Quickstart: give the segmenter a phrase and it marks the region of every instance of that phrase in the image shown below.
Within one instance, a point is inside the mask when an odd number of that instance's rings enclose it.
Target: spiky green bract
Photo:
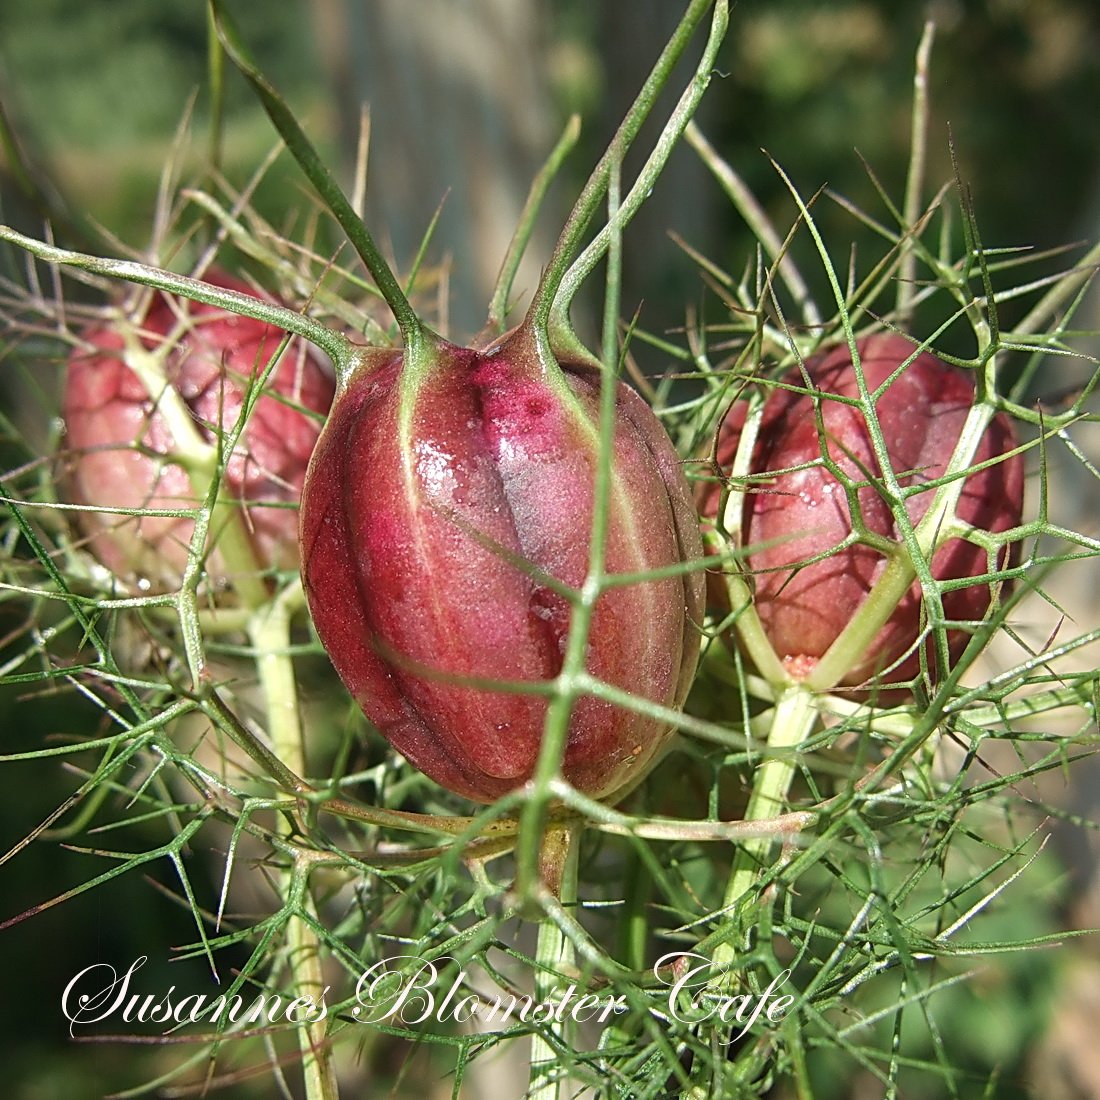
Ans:
[[[748,549],[747,566],[753,577],[755,609],[771,644],[794,680],[806,677],[859,610],[887,564],[887,552],[904,553],[860,398],[857,370],[848,345],[827,349],[790,372],[767,399],[754,448],[738,540]],[[874,407],[911,524],[917,525],[924,515],[947,468],[975,398],[974,376],[939,359],[897,333],[870,335],[857,343],[859,369]],[[942,599],[945,619],[957,623],[980,622],[991,604],[991,584],[980,579],[1006,564],[1006,553],[995,563],[980,542],[961,537],[968,527],[995,534],[1020,525],[1023,501],[1023,462],[1009,417],[997,413],[982,436],[955,507],[955,524],[933,554],[930,567],[936,581],[975,583],[945,587]],[[891,682],[911,681],[919,672],[922,627],[922,586],[914,580],[863,655],[851,665],[841,682],[855,686],[888,669]],[[721,428],[718,444],[718,465],[730,469],[744,423],[744,402],[734,406]],[[720,498],[716,483],[709,484],[700,510],[714,518]],[[949,631],[951,656],[956,657],[970,636],[964,630]]]

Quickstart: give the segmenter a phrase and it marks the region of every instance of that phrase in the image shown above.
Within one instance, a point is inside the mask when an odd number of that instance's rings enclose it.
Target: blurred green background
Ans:
[[[949,125],[987,246],[1050,247],[1097,236],[1100,228],[1100,6],[1093,0],[836,0],[741,0],[700,121],[711,139],[742,174],[782,229],[791,223],[794,208],[762,148],[779,161],[805,195],[825,184],[881,218],[884,214],[860,155],[892,196],[900,197],[905,177],[914,56],[925,19],[939,26],[931,73],[930,181],[950,179]],[[529,290],[567,201],[609,137],[680,12],[674,0],[482,0],[475,2],[360,0],[231,4],[245,40],[345,179],[351,178],[361,102],[371,104],[372,138],[367,212],[377,234],[406,265],[437,205],[448,191],[435,254],[451,257],[451,319],[458,337],[478,329],[497,265],[531,176],[571,109],[585,117],[583,145],[553,193],[521,285]],[[98,226],[138,252],[147,246],[159,178],[181,119],[193,101],[185,175],[201,172],[209,114],[205,12],[200,0],[5,0],[0,6],[0,98],[31,165],[86,226]],[[79,969],[103,958],[123,963],[154,948],[147,986],[193,988],[206,979],[201,966],[165,968],[166,947],[193,938],[189,915],[138,876],[129,877],[0,933],[2,1095],[20,1100],[89,1099],[143,1080],[163,1054],[155,1050],[70,1043],[59,1007],[60,990]],[[737,274],[752,254],[752,240],[689,150],[682,148],[628,237],[624,314],[642,305],[641,324],[657,332],[682,324],[686,306],[703,298],[699,273],[667,236],[670,229]],[[944,1008],[955,1049],[978,1081],[997,1070],[992,1096],[1025,1096],[1056,1002],[1073,1003],[1062,976],[1094,966],[1085,949],[1061,959],[1024,957],[995,992],[997,1016],[983,1016],[964,992]],[[1,868],[2,921],[89,877],[101,864],[49,841],[33,845]],[[16,844],[72,790],[75,781],[58,768],[38,763],[4,768],[0,788],[0,850]],[[92,708],[15,686],[0,693],[3,752],[31,748],[52,735],[94,729]],[[242,81],[228,74],[224,171],[239,186],[277,142]],[[1091,919],[1088,863],[1071,863],[1061,887],[1029,896],[1008,939]],[[300,175],[283,157],[267,175],[255,205],[277,227],[300,227],[307,207]],[[1062,1059],[1032,1095],[1100,1097],[1100,1077],[1087,1042]],[[3,220],[40,235],[44,211],[7,163],[2,180]],[[841,263],[850,244],[867,248],[871,236],[838,206],[825,202],[816,211]],[[0,635],[8,646],[21,627],[15,604],[0,611]],[[24,459],[10,438],[1,456],[4,470]],[[3,270],[18,275],[22,260],[6,253]],[[1078,1091],[1059,1092],[1059,1064]],[[238,1093],[265,1097],[268,1083]]]
[[[926,18],[939,27],[930,76],[929,182],[950,179],[949,126],[964,182],[972,189],[986,245],[1049,247],[1087,237],[1100,217],[1099,8],[1088,0],[976,0],[823,2],[746,0],[736,7],[722,62],[699,118],[781,227],[791,224],[793,208],[763,149],[780,163],[807,197],[825,184],[878,217],[885,215],[860,156],[892,196],[900,196],[907,164],[914,53]],[[277,5],[230,4],[247,43],[303,119],[314,142],[350,177],[362,103],[373,108],[368,213],[401,262],[408,263],[438,203],[446,198],[436,252],[452,256],[458,329],[472,332],[482,321],[485,297],[528,182],[571,109],[584,116],[583,148],[546,216],[542,241],[552,240],[560,211],[616,126],[680,12],[673,0],[574,0],[456,3],[445,0],[288,0]],[[187,105],[195,94],[189,162],[196,168],[207,151],[206,28],[201,0],[165,4],[155,0],[7,0],[0,8],[0,91],[26,146],[75,209],[137,249],[147,243],[157,181]],[[666,241],[672,229],[736,273],[749,255],[752,240],[689,151],[681,149],[636,223],[625,311],[644,299],[650,328],[681,321],[684,301],[698,296],[696,272]],[[276,142],[269,124],[239,77],[227,78],[226,174],[241,184]],[[256,205],[279,226],[303,209],[301,178],[283,157],[260,190]],[[816,211],[838,246],[867,239],[838,207],[822,202]],[[19,195],[5,189],[9,219]]]

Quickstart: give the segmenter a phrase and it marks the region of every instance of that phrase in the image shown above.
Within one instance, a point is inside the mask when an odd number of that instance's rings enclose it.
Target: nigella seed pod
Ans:
[[[548,702],[545,695],[494,689],[493,682],[537,684],[551,680],[562,670],[572,605],[548,580],[578,590],[587,576],[598,448],[599,371],[570,363],[545,371],[530,342],[517,336],[487,353],[441,344],[428,367],[414,372],[399,353],[376,352],[338,396],[312,460],[302,500],[301,529],[304,585],[317,632],[346,686],[378,729],[406,758],[442,786],[477,801],[491,801],[530,779],[539,752]],[[651,410],[632,389],[618,385],[605,551],[608,574],[643,574],[701,556],[698,521],[675,451]],[[704,582],[696,571],[610,587],[595,601],[587,650],[587,673],[636,696],[675,708],[683,703],[697,663]],[[648,772],[669,732],[668,724],[586,694],[574,704],[563,765],[564,777],[591,797],[615,799]]]
[[[194,432],[208,446],[236,424],[251,386],[278,349],[285,334],[273,326],[210,306],[156,296],[142,318],[89,326],[67,360],[62,409],[67,467],[62,480],[70,503],[124,509],[194,509],[205,496],[206,484],[194,484],[173,431],[170,402],[190,421],[176,428]],[[296,504],[323,415],[331,405],[336,383],[314,349],[296,339],[284,351],[225,466],[220,496],[244,527],[254,569],[293,569],[298,565]],[[194,524],[189,518],[79,511],[76,520],[93,555],[122,581],[157,590],[177,586],[186,565]],[[164,388],[155,393],[133,368],[134,354],[154,353],[160,358]],[[212,583],[222,587],[232,583],[230,570],[215,547],[205,562]],[[253,294],[245,283],[214,271],[205,281],[227,289]]]
[[[812,397],[777,387],[766,400],[746,482],[741,531],[731,533],[748,552],[746,567],[754,589],[754,606],[772,647],[795,679],[807,676],[858,611],[886,565],[884,556],[862,541],[836,549],[851,535],[853,524],[845,488],[825,466]],[[878,334],[857,342],[859,359],[868,390],[875,391],[904,364],[908,364],[875,402],[876,413],[894,470],[903,489],[943,477],[976,393],[972,376],[926,352],[914,356],[914,344],[897,334]],[[853,484],[881,478],[866,420],[860,407],[828,399],[830,395],[858,399],[857,375],[846,343],[817,354],[804,365],[811,385],[823,395],[820,406],[828,457]],[[843,685],[859,685],[889,668],[888,682],[910,681],[920,672],[921,588],[915,581],[866,651],[843,677]],[[1023,461],[1017,454],[967,475],[956,508],[957,519],[985,532],[1003,532],[1020,524],[1023,498]],[[987,552],[972,541],[953,537],[936,550],[931,563],[932,576],[941,581],[961,581],[990,573]],[[942,594],[943,612],[949,621],[981,621],[991,603],[988,582],[949,588]],[[869,483],[856,490],[862,524],[870,535],[900,541],[893,513],[878,487]],[[997,413],[981,438],[971,464],[978,467],[1018,446],[1009,418]],[[717,451],[718,466],[729,475],[744,425],[744,402],[733,405],[720,429]],[[934,495],[931,491],[908,496],[905,509],[914,526],[924,516]],[[701,512],[713,522],[719,506],[720,486],[711,482],[701,496]],[[970,638],[966,631],[950,631],[949,648],[954,660]],[[782,380],[790,386],[806,388],[804,375],[796,368]]]

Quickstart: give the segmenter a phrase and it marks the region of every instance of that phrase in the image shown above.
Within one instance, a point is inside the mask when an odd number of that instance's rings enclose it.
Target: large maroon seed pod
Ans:
[[[796,678],[805,678],[851,620],[886,566],[884,556],[864,543],[831,553],[853,530],[845,488],[824,466],[812,398],[776,387],[766,402],[751,462],[752,483],[746,487],[740,543],[750,550],[746,564],[754,586],[756,611],[775,651]],[[914,357],[877,400],[876,411],[893,468],[902,489],[943,477],[975,395],[972,375],[924,352]],[[847,344],[823,351],[805,364],[811,384],[822,393],[821,414],[830,459],[855,483],[882,476],[861,408],[828,399],[829,394],[858,399],[857,379]],[[1024,463],[1018,454],[967,476],[957,507],[958,518],[976,528],[1000,533],[1021,523]],[[915,581],[867,651],[842,680],[845,685],[859,685],[906,656],[888,675],[890,683],[910,680],[919,673],[920,585]],[[856,346],[868,389],[875,391],[914,355],[915,345],[897,334],[881,334],[862,339]],[[940,581],[956,581],[989,573],[987,553],[968,540],[951,539],[934,554],[930,571]],[[944,592],[942,603],[947,620],[980,621],[991,603],[989,584],[978,583]],[[857,490],[861,520],[869,533],[900,540],[892,512],[876,486],[870,485]],[[1018,446],[1010,420],[998,413],[985,432],[971,463],[978,466]],[[730,472],[744,422],[744,404],[734,405],[720,428],[717,457],[722,471]],[[905,508],[913,525],[926,513],[934,492],[910,495]],[[721,488],[712,482],[702,495],[701,512],[714,521]],[[953,658],[964,648],[970,634],[953,630],[948,639]],[[795,368],[782,381],[804,389],[804,376]],[[801,565],[823,553],[823,560]]]
[[[474,800],[489,802],[529,780],[539,751],[548,701],[544,695],[502,690],[485,681],[539,684],[553,679],[562,667],[571,616],[570,605],[544,578],[578,589],[587,575],[598,447],[599,373],[579,365],[546,374],[526,345],[514,340],[487,354],[444,344],[430,369],[413,376],[398,353],[383,355],[357,373],[335,403],[314,455],[302,498],[301,529],[304,584],[319,636],[348,689],[383,735],[417,767],[443,786]],[[653,413],[633,389],[619,385],[604,568],[611,574],[642,574],[701,556],[698,522],[677,456]],[[685,698],[697,663],[704,583],[698,571],[611,587],[596,600],[588,642],[587,669],[593,676],[644,699],[677,708]],[[613,799],[645,774],[669,732],[669,725],[584,694],[573,709],[563,767],[566,778],[589,796]]]
[[[82,333],[82,344],[68,359],[63,398],[67,468],[63,481],[68,500],[77,504],[129,509],[193,509],[204,496],[177,457],[177,444],[162,405],[165,394],[153,394],[126,361],[128,334],[123,322],[91,327]],[[336,384],[315,350],[297,339],[289,345],[250,414],[245,430],[227,463],[220,497],[238,511],[259,568],[292,569],[298,565],[296,504],[321,425],[320,416],[330,407]],[[166,383],[182,400],[201,438],[208,444],[236,423],[253,379],[265,370],[285,334],[275,327],[204,304],[172,301],[158,294],[145,316],[130,324],[130,342],[148,351],[160,350],[165,340],[175,340],[162,362]],[[186,564],[194,522],[185,518],[119,515],[108,512],[79,512],[77,521],[93,554],[122,581],[159,589],[177,586]],[[213,583],[224,586],[233,580],[216,548],[205,563]],[[228,289],[251,293],[247,284],[215,272],[206,281]]]

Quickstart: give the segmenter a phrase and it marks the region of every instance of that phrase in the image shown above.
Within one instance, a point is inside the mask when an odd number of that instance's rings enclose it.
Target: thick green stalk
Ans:
[[[823,691],[833,688],[861,658],[892,614],[915,578],[930,580],[929,564],[936,549],[957,533],[953,528],[956,507],[965,485],[965,471],[970,467],[975,452],[994,414],[992,406],[981,404],[971,409],[944,476],[954,478],[937,488],[926,513],[914,528],[903,508],[896,509],[897,525],[905,543],[890,556],[884,570],[852,619],[815,666],[807,681],[814,690]],[[887,462],[883,468],[886,487],[898,493],[895,473]],[[925,595],[932,610],[938,605],[938,593],[934,584],[925,583]]]
[[[572,942],[555,920],[546,915],[540,924],[536,946],[535,1001],[540,1004],[551,1002],[560,985],[564,973],[573,967],[575,960]],[[574,820],[548,830],[545,850],[554,867],[545,869],[546,877],[557,879],[553,884],[562,904],[568,906],[576,903],[578,891],[578,854],[582,825]],[[553,1045],[538,1031],[532,1035],[531,1046],[529,1087],[525,1100],[559,1100],[563,1083],[558,1056]],[[547,1027],[557,1026],[556,1037],[560,1046],[571,1049],[575,1028],[567,1014],[559,1024],[547,1023]]]
[[[297,775],[305,772],[305,758],[296,681],[290,650],[290,615],[286,599],[277,598],[255,612],[250,631],[268,722],[268,732],[275,755]],[[291,915],[287,927],[287,959],[295,996],[309,997],[318,1004],[325,985],[320,946],[314,930],[306,916],[316,919],[314,902],[307,885],[302,898],[307,913]],[[330,1044],[327,1039],[324,1021],[312,1021],[299,1027],[298,1033],[306,1100],[337,1100],[338,1090]],[[293,888],[295,870],[292,866],[284,874],[284,891],[288,896]],[[285,817],[280,817],[284,830],[291,828]]]
[[[766,756],[756,772],[744,819],[745,823],[774,821],[785,814],[787,797],[796,769],[792,750],[804,743],[811,731],[818,714],[814,696],[803,684],[789,685],[778,697],[766,746]],[[747,839],[738,846],[723,899],[723,925],[695,948],[701,953],[712,952],[711,982],[717,994],[727,993],[734,982],[732,974],[744,929],[740,910],[742,901],[748,896],[767,867],[776,836],[765,834]],[[707,1100],[721,1093],[721,1076],[727,1065],[724,1059],[719,1062],[699,1061],[695,1068],[692,1085],[682,1094],[683,1100]],[[721,1050],[728,1041],[732,1028],[732,1024],[717,1039]]]
[[[748,822],[764,822],[785,814],[787,796],[796,769],[791,751],[807,739],[818,713],[812,693],[802,685],[791,685],[778,699],[766,744],[765,757],[754,777],[752,790],[743,821]],[[736,923],[736,905],[751,889],[764,868],[775,838],[767,835],[750,838],[739,844],[727,884],[723,904],[727,916]],[[728,940],[716,946],[713,957],[715,971],[726,970],[734,960],[737,948]]]
[[[741,570],[741,564],[734,560],[724,568],[723,573],[731,613],[744,652],[749,655],[761,675],[771,684],[781,685],[788,681],[787,673],[767,636],[755,607],[752,590]],[[720,529],[733,537],[735,547],[740,547],[747,490],[739,487],[750,469],[763,412],[763,405],[748,411],[735,454],[729,486],[722,506]],[[709,538],[716,554],[721,555],[727,547],[717,534],[704,531],[704,538]]]

